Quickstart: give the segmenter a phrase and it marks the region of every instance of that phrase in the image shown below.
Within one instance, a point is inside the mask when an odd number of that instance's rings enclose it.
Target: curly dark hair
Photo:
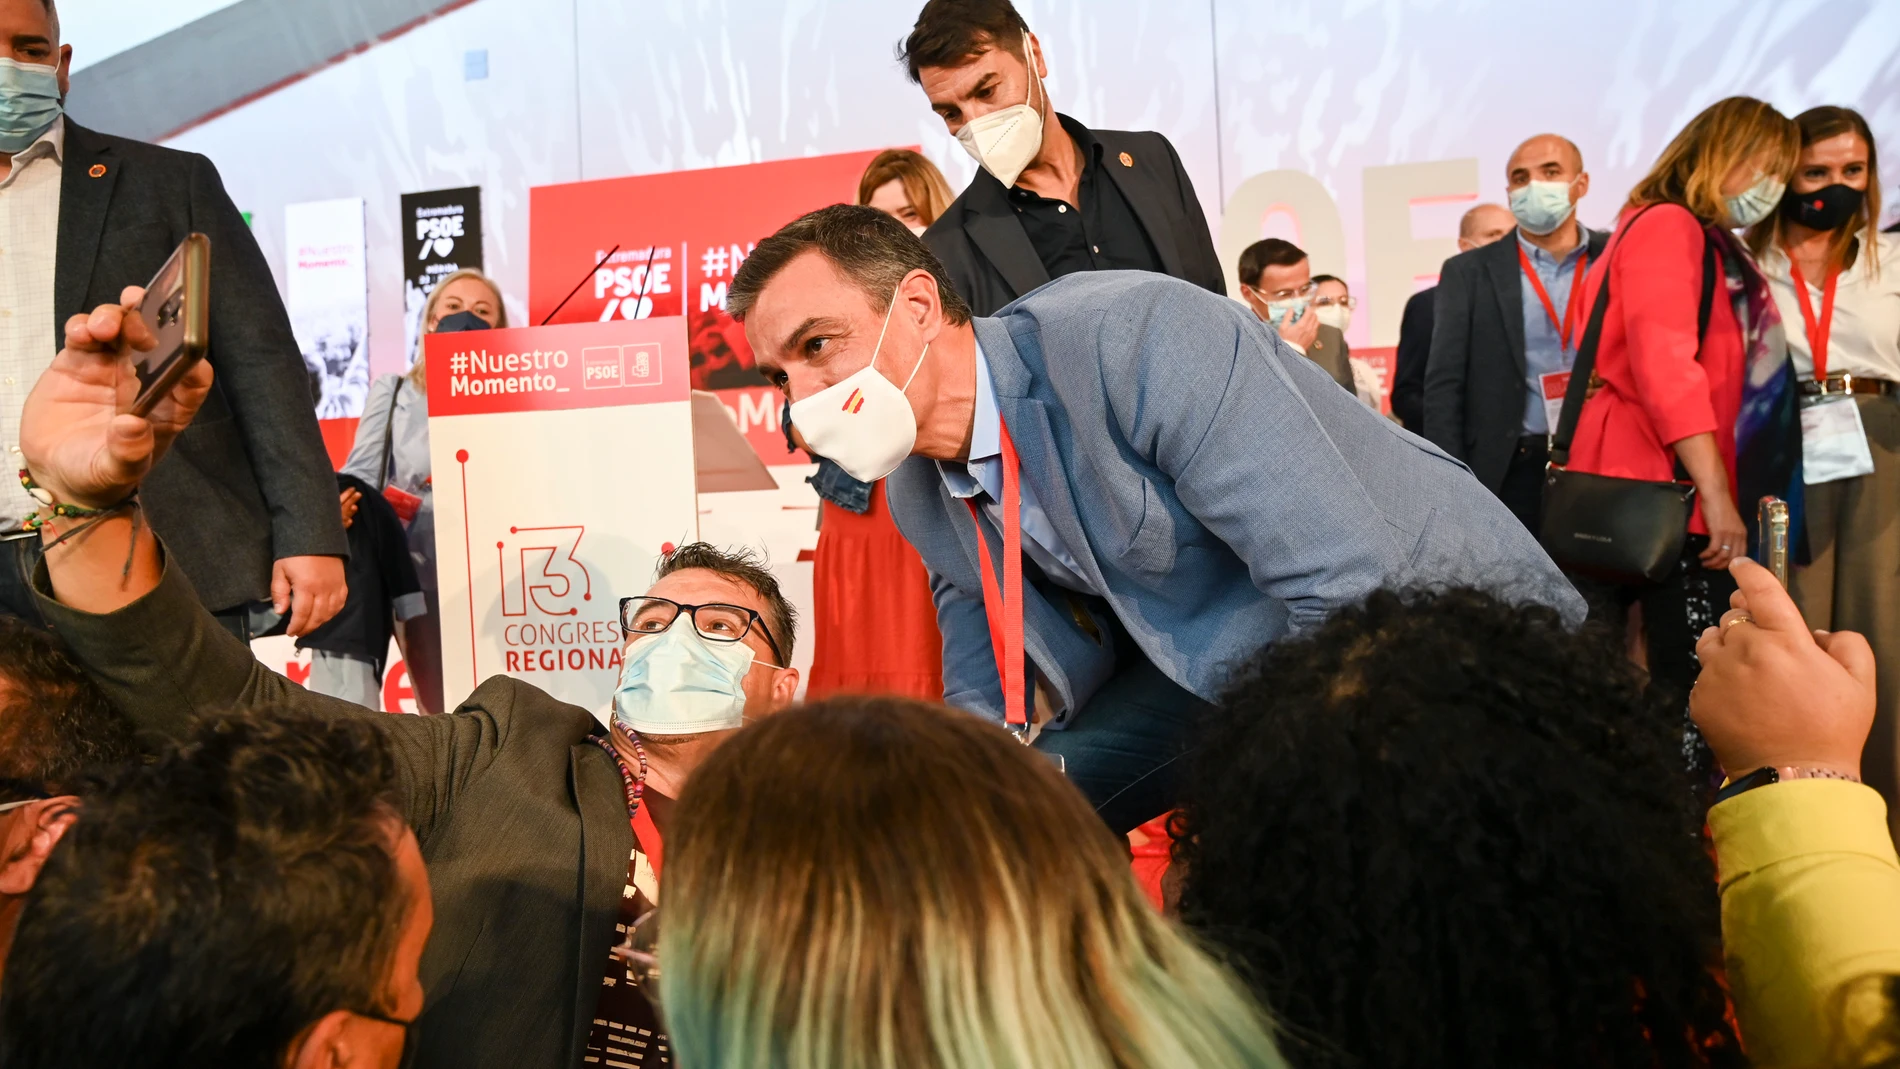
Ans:
[[[1301,1067],[1635,1067],[1743,1065],[1719,980],[1720,940],[1715,871],[1699,837],[1701,818],[1680,757],[1680,721],[1645,703],[1635,672],[1600,632],[1571,633],[1548,607],[1513,605],[1473,589],[1377,593],[1304,636],[1280,641],[1243,669],[1206,725],[1183,806],[1172,823],[1184,919],[1233,952],[1288,1029],[1283,1047]]]
[[[85,768],[98,765],[116,765],[134,760],[138,752],[133,725],[75,662],[52,634],[16,618],[0,616],[0,802],[67,793]]]
[[[209,718],[149,764],[130,763],[89,773],[77,785],[86,802],[80,818],[51,855],[20,917],[0,990],[0,1063],[14,1069],[80,1065],[282,1067],[291,1044],[302,1031],[332,1010],[384,1010],[388,971],[410,906],[390,840],[402,824],[395,802],[395,763],[382,736],[369,725],[269,709]]]

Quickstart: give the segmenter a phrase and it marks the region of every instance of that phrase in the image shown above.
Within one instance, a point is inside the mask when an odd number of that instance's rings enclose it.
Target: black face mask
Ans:
[[[1781,210],[1784,219],[1815,230],[1832,230],[1851,222],[1859,211],[1864,201],[1864,192],[1841,184],[1834,184],[1809,193],[1797,193],[1790,189],[1783,198]]]

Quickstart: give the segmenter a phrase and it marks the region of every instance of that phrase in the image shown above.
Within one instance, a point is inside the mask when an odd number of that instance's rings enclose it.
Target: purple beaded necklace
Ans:
[[[644,792],[644,787],[648,772],[648,760],[637,734],[629,730],[627,734],[633,746],[639,765],[637,778],[608,737],[592,736],[593,740],[612,757],[622,776],[628,810],[630,818],[638,812]]]

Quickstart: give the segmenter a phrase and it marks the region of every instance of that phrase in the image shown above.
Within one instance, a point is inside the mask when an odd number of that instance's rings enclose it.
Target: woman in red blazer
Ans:
[[[1642,601],[1652,692],[1674,703],[1684,701],[1697,673],[1694,642],[1726,609],[1734,585],[1725,572],[1730,561],[1749,552],[1754,502],[1770,492],[1798,503],[1800,446],[1795,386],[1777,311],[1761,274],[1732,230],[1761,220],[1778,205],[1799,151],[1796,125],[1765,102],[1737,96],[1718,102],[1696,117],[1666,148],[1648,176],[1636,186],[1619,220],[1617,233],[1585,285],[1588,302],[1608,279],[1610,297],[1597,352],[1595,391],[1582,409],[1568,465],[1573,470],[1651,481],[1675,479],[1679,464],[1698,489],[1682,562],[1655,586],[1585,591],[1615,621],[1635,598]],[[1717,271],[1705,334],[1697,337],[1706,263]]]

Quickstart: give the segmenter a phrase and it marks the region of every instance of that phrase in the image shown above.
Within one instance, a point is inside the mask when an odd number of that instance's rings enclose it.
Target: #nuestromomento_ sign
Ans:
[[[405,351],[412,364],[418,353],[417,338],[421,331],[421,310],[429,294],[440,280],[459,270],[483,268],[480,187],[467,187],[405,194],[401,195],[401,217],[403,232],[405,333]]]

